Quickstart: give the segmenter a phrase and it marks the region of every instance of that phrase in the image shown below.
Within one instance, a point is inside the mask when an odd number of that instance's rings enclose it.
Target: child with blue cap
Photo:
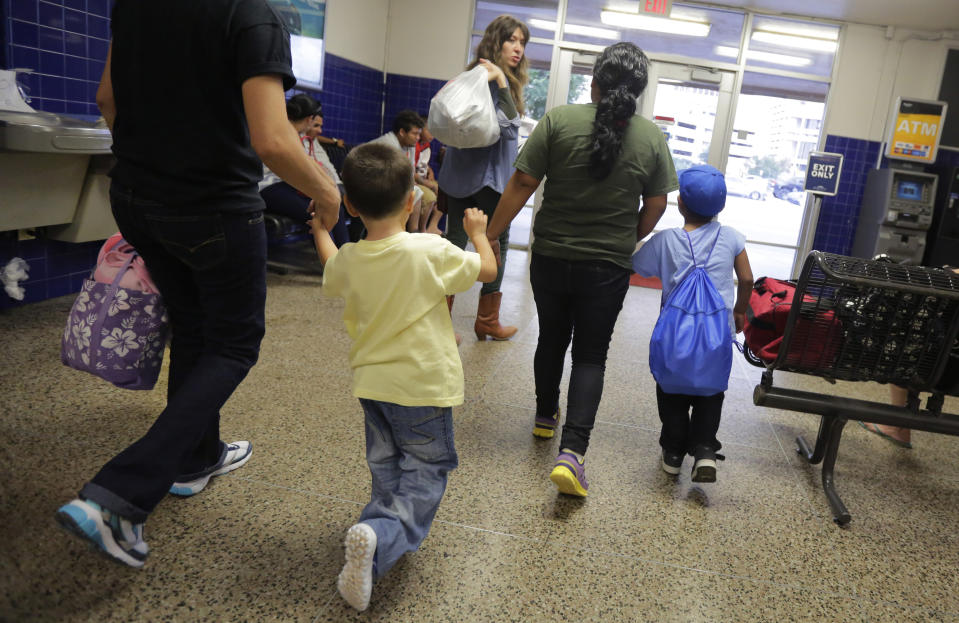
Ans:
[[[684,226],[658,232],[633,256],[633,268],[639,275],[660,277],[663,285],[662,302],[667,300],[671,292],[689,272],[694,262],[706,258],[705,269],[730,312],[730,331],[741,332],[745,321],[745,314],[753,284],[753,278],[745,247],[745,237],[735,229],[720,224],[714,217],[725,207],[726,191],[724,176],[718,169],[708,165],[695,165],[680,172],[678,208],[685,221]],[[660,442],[662,448],[661,467],[670,475],[678,475],[686,454],[693,455],[692,482],[714,482],[716,478],[716,460],[724,458],[716,452],[722,447],[716,436],[719,428],[724,392],[706,396],[668,393],[657,383],[657,403],[662,426]],[[739,283],[734,305],[734,271]]]

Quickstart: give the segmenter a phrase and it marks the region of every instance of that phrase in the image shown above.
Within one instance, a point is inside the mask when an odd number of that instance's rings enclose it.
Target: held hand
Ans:
[[[314,226],[329,231],[335,226],[338,221],[339,217],[338,211],[324,210],[320,209],[315,199],[311,201],[307,209],[312,218],[308,222],[312,233]]]
[[[485,236],[488,218],[486,214],[476,208],[467,208],[464,213],[464,229],[470,238],[477,236]]]
[[[492,238],[487,237],[494,255],[496,262],[497,266],[500,267],[502,266],[501,252],[501,247],[500,242],[498,238]]]
[[[488,81],[496,81],[499,87],[506,87],[508,84],[504,73],[500,67],[486,59],[479,59],[479,63],[488,71]]]
[[[745,322],[745,313],[741,312],[734,312],[733,314],[736,331],[737,334],[740,333],[744,330]]]

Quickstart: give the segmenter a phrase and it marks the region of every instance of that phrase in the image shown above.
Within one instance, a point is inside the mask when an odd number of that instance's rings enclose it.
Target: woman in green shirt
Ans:
[[[649,58],[632,43],[618,43],[605,49],[593,67],[592,102],[552,108],[537,125],[515,163],[515,168],[488,227],[487,236],[494,243],[545,177],[543,202],[534,222],[530,278],[539,318],[539,336],[534,362],[537,407],[533,435],[551,439],[560,421],[559,388],[566,351],[572,340],[572,370],[568,393],[567,414],[558,456],[550,477],[561,493],[586,497],[588,490],[584,460],[602,391],[609,342],[628,287],[631,270],[630,258],[638,241],[650,233],[666,209],[666,194],[678,188],[677,176],[662,132],[651,121],[635,115],[637,99],[647,85]]]

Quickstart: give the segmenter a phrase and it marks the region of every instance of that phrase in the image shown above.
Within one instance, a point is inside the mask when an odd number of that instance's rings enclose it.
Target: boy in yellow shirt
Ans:
[[[498,266],[485,234],[487,217],[477,209],[466,210],[464,225],[478,253],[463,251],[437,235],[405,232],[405,223],[413,208],[412,167],[404,154],[386,145],[366,144],[353,149],[344,162],[341,175],[345,189],[344,203],[352,216],[361,218],[367,230],[366,239],[337,248],[316,215],[311,223],[316,247],[324,267],[324,290],[327,295],[345,299],[344,322],[353,343],[350,354],[354,395],[359,399],[365,414],[367,458],[372,477],[371,501],[345,536],[346,562],[338,578],[338,591],[357,611],[367,609],[374,579],[382,577],[406,551],[415,551],[426,536],[446,487],[448,473],[459,464],[453,442],[452,407],[463,403],[463,373],[445,297],[469,289],[475,281],[489,282],[495,278]]]

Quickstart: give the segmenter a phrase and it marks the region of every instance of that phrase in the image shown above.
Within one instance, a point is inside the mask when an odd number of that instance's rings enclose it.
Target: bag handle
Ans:
[[[99,337],[108,311],[121,279],[129,268],[133,260],[138,255],[134,250],[114,278],[108,289],[100,306],[98,317],[91,329],[91,342],[90,367],[95,369],[99,350]]]

